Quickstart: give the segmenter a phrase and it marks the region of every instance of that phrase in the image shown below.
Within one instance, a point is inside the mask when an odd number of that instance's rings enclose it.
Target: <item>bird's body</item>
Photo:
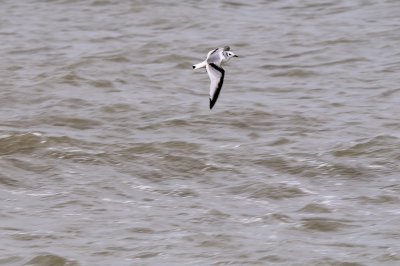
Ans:
[[[207,58],[203,62],[193,65],[193,69],[206,68],[208,74],[211,82],[210,87],[210,109],[212,109],[215,104],[217,100],[223,84],[225,73],[224,69],[221,66],[223,63],[229,61],[230,58],[235,57],[239,57],[232,52],[231,53],[229,45],[222,48],[218,48],[211,51],[207,54]]]

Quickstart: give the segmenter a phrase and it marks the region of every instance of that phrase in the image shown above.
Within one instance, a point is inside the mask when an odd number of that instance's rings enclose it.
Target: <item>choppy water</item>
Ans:
[[[0,265],[342,265],[400,265],[400,259],[400,74],[400,4],[399,0],[373,1],[366,0],[194,1],[72,1],[0,1]],[[191,65],[202,60],[210,49],[229,44],[239,56],[226,65],[226,78],[220,98],[212,111],[208,110],[208,78],[204,71],[191,71]]]

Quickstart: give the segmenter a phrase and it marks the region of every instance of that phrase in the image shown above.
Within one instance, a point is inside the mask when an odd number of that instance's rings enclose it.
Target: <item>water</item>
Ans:
[[[201,1],[73,1],[5,0],[0,3],[0,171],[0,265],[344,265],[399,265],[400,187],[400,75],[400,2],[396,0],[376,1],[361,0]],[[191,65],[202,60],[209,50],[229,44],[240,57],[232,59],[226,67],[226,79],[219,99],[212,112],[208,108],[208,78],[204,71],[192,71]]]

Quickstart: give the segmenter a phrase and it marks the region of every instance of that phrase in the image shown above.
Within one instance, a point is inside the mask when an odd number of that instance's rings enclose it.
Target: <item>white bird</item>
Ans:
[[[210,109],[212,109],[215,104],[217,100],[223,84],[225,73],[224,69],[221,66],[221,64],[227,62],[230,58],[234,57],[238,57],[237,55],[230,51],[230,46],[226,46],[222,48],[217,48],[211,51],[207,54],[207,58],[203,62],[193,65],[193,69],[206,68],[209,77],[211,82],[210,87]]]

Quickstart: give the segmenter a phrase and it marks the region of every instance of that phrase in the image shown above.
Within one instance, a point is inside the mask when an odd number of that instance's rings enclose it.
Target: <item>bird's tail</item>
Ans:
[[[196,64],[192,66],[194,68],[192,69],[197,69],[206,67],[206,61],[203,61],[203,62]]]

